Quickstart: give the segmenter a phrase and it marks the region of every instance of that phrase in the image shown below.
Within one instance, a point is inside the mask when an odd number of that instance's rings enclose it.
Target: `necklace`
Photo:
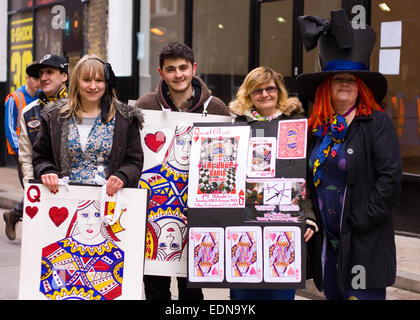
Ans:
[[[356,105],[354,105],[341,116],[345,118],[352,112],[352,111],[356,109]]]

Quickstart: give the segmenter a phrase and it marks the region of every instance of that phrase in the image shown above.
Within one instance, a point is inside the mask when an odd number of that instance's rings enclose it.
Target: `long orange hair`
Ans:
[[[313,109],[311,116],[309,119],[309,127],[311,131],[321,126],[328,126],[332,121],[335,114],[335,111],[332,105],[331,98],[331,84],[333,76],[330,76],[321,83],[316,91]],[[362,115],[366,116],[371,114],[372,110],[383,111],[379,104],[375,100],[372,92],[360,77],[356,76],[355,77],[358,88],[358,95],[357,116]]]

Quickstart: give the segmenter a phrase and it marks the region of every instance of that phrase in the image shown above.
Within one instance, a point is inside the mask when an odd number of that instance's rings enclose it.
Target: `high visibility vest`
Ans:
[[[11,93],[5,98],[5,105],[6,103],[11,96],[14,100],[18,111],[16,127],[16,133],[19,137],[21,129],[20,126],[20,121],[23,108],[26,106],[26,101],[23,92],[19,91],[15,91]],[[8,152],[9,154],[14,155],[16,154],[13,149],[8,140],[6,138]]]

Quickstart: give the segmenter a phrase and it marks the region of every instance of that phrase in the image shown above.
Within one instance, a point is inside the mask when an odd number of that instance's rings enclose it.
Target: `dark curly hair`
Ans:
[[[176,42],[172,42],[168,44],[162,49],[162,50],[159,56],[159,64],[161,69],[163,68],[164,60],[167,59],[171,59],[182,58],[188,61],[193,65],[194,63],[194,55],[192,49],[183,43]]]

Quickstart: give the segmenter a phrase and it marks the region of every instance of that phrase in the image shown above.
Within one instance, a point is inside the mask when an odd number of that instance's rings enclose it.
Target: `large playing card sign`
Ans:
[[[25,189],[19,293],[19,299],[87,300],[142,299],[144,254],[145,224],[148,194],[146,190],[124,188],[114,198],[106,197],[101,186],[91,186],[71,185],[66,188],[61,185],[58,193],[52,194],[43,184],[29,183]]]
[[[230,122],[232,117],[213,115],[209,115],[175,112],[169,112],[150,110],[143,110],[145,118],[144,127],[141,131],[141,140],[144,158],[143,172],[139,183],[139,187],[150,191],[150,200],[148,206],[145,259],[145,274],[150,275],[173,276],[186,276],[187,268],[187,227],[182,217],[184,209],[187,205],[187,200],[189,184],[189,176],[190,156],[194,122]]]
[[[193,137],[191,149],[190,178],[188,197],[188,207],[192,208],[209,207],[222,207],[226,208],[241,207],[245,207],[245,187],[247,155],[250,131],[249,126],[198,127],[197,125],[193,130]]]

